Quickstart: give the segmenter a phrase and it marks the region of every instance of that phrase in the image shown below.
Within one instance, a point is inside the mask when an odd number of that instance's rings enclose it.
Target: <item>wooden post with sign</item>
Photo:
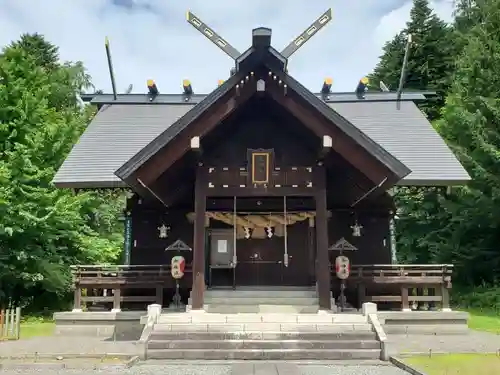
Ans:
[[[336,256],[335,264],[336,268],[336,273],[337,277],[341,280],[340,289],[340,298],[341,312],[343,312],[345,308],[345,297],[344,293],[346,285],[345,284],[345,280],[349,277],[350,271],[350,263],[349,258],[343,255]]]
[[[132,216],[127,212],[125,217],[124,226],[124,239],[123,260],[123,264],[128,265],[130,265],[131,256],[132,240]]]
[[[171,260],[171,276],[175,279],[176,283],[176,289],[174,297],[173,302],[176,308],[179,309],[181,304],[181,297],[179,291],[179,280],[184,276],[185,264],[185,258],[182,256],[174,256]]]

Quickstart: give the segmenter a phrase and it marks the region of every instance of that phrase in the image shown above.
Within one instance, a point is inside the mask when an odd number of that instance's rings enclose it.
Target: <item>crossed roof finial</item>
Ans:
[[[189,10],[186,15],[187,20],[190,24],[235,61],[239,58],[242,54],[228,42],[198,17],[191,12]],[[319,17],[287,46],[280,52],[281,56],[285,59],[287,59],[293,54],[332,20],[332,10],[330,8]]]

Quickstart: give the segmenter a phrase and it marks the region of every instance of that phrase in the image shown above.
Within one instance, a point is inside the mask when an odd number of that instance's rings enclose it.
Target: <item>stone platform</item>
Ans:
[[[468,323],[469,315],[467,312],[455,311],[411,311],[407,312],[403,311],[380,311],[376,314],[384,330],[388,334],[401,334],[438,335],[465,334],[469,333]]]
[[[379,359],[381,355],[381,345],[373,328],[367,317],[360,314],[219,314],[193,312],[194,313],[166,314],[160,315],[146,342],[145,359],[186,359],[199,360],[204,359],[259,360],[289,360],[294,359],[313,360]]]
[[[106,338],[123,341],[126,340],[139,340],[144,327],[144,323],[141,323],[141,316],[147,315],[147,311],[123,311],[119,312],[103,311],[97,312],[58,312],[53,315],[56,325],[54,334],[57,336],[82,336]]]

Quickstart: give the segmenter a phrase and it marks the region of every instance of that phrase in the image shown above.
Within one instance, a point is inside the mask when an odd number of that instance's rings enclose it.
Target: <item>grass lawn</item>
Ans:
[[[448,355],[418,356],[407,358],[404,361],[416,369],[423,371],[428,375],[496,375],[500,374],[500,356],[493,354],[446,354]]]
[[[20,333],[21,339],[42,336],[50,336],[54,333],[55,324],[52,319],[35,317],[27,317],[22,320],[20,329]]]
[[[469,324],[469,328],[480,331],[495,333],[500,335],[500,313],[481,311],[469,311],[470,315]]]

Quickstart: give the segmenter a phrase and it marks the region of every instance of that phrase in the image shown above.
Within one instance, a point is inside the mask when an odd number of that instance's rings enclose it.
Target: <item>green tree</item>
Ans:
[[[32,39],[24,35],[21,40],[4,49],[0,59],[0,305],[5,303],[8,298],[32,307],[55,307],[66,297],[70,287],[69,265],[77,263],[93,263],[111,261],[118,256],[121,244],[117,234],[117,217],[121,205],[119,194],[91,192],[75,194],[67,190],[56,190],[51,182],[55,172],[84,129],[93,113],[91,107],[82,111],[74,100],[76,93],[84,88],[86,75],[81,64],[57,63],[57,49],[48,43],[22,43],[27,40],[37,40],[42,37],[35,35]],[[38,48],[47,48],[49,51],[33,54],[33,44]]]
[[[453,69],[454,49],[452,29],[433,12],[429,5],[428,0],[414,0],[410,15],[410,19],[405,28],[383,47],[383,52],[379,62],[370,76],[372,83],[382,81],[393,90],[398,89],[405,48],[408,35],[412,35],[412,40],[404,88],[408,90],[436,90],[441,96],[450,84],[450,73]],[[437,100],[421,106],[431,120],[438,117],[442,100]]]
[[[442,110],[442,117],[434,125],[469,172],[473,180],[466,186],[453,189],[450,194],[445,194],[442,190],[409,188],[399,190],[397,198],[400,219],[397,226],[399,233],[399,250],[408,261],[425,261],[454,264],[456,268],[454,279],[457,286],[487,285],[498,284],[500,277],[500,251],[498,247],[500,228],[500,102],[500,42],[493,36],[500,35],[500,0],[484,0],[476,2],[467,14],[476,17],[461,33],[462,52],[456,62],[456,70],[452,77],[452,83]]]
[[[476,283],[483,282],[494,283],[500,279],[500,251],[497,246],[500,235],[500,43],[497,37],[500,33],[500,0],[477,1],[474,13],[484,22],[477,22],[467,33],[467,42],[461,55],[457,61],[457,68],[451,89],[442,112],[442,119],[437,123],[437,127],[471,175],[472,180],[467,186],[456,193],[460,199],[453,202],[446,201],[445,208],[458,220],[451,229],[453,236],[443,243],[442,256],[454,261],[461,269],[461,273],[467,281]]]
[[[26,53],[30,55],[36,65],[45,69],[52,70],[59,68],[59,55],[58,48],[49,42],[41,35],[37,33],[31,34],[26,33],[26,34],[21,35],[20,39],[11,43],[11,49],[17,49],[25,51]]]

